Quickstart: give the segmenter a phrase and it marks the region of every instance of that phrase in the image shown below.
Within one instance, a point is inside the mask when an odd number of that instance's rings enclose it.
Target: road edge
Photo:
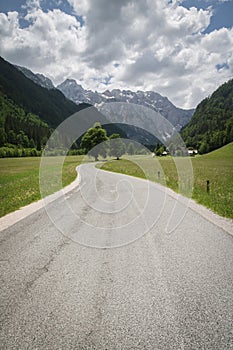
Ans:
[[[35,202],[29,204],[23,207],[0,218],[0,232],[12,226],[18,222],[32,214],[41,209],[45,206],[45,198],[46,200],[46,205],[50,203],[64,195],[65,195],[74,189],[79,185],[81,181],[81,177],[77,170],[79,166],[76,167],[77,176],[75,180],[73,182],[62,189],[50,195]]]
[[[233,236],[233,220],[226,218],[220,216],[208,208],[198,203],[194,200],[190,198],[187,198],[169,188],[155,182],[145,179],[138,178],[130,175],[103,170],[98,167],[98,170],[117,174],[128,177],[129,176],[142,181],[149,181],[161,191],[165,191],[167,195],[178,201],[182,199],[188,200],[188,208],[193,211],[197,213],[210,222],[222,229],[229,234]],[[43,208],[44,206],[44,197],[38,201],[30,204],[19,209],[0,218],[0,232],[6,229],[30,215]],[[46,197],[46,204],[50,203],[71,191],[79,185],[81,181],[81,177],[78,171],[80,165],[76,167],[77,175],[76,179],[72,183],[65,187],[61,190],[54,193]]]
[[[130,175],[104,170],[99,168],[99,170],[111,173],[120,174],[127,177],[128,176],[132,177],[139,180],[145,181],[149,181],[160,190],[165,191],[167,195],[178,201],[182,201],[182,199],[186,201],[188,200],[188,205],[187,207],[191,210],[197,213],[210,222],[222,229],[229,234],[233,236],[233,220],[220,216],[216,213],[214,212],[210,209],[198,203],[193,199],[184,196],[178,193],[177,193],[168,187],[162,185],[147,179],[140,178]]]

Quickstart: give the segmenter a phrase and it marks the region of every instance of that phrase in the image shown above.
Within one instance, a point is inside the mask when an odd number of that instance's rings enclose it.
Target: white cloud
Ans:
[[[189,9],[184,8],[180,1],[169,2],[165,0],[146,0],[139,2],[128,0],[111,1],[107,0],[68,0],[77,14],[83,16],[86,25],[81,26],[75,17],[58,10],[43,12],[39,0],[30,0],[28,13],[25,19],[29,21],[29,26],[25,28],[20,28],[18,12],[12,12],[0,15],[1,46],[0,51],[4,57],[14,63],[23,65],[37,72],[44,73],[58,83],[68,77],[77,79],[86,88],[101,90],[107,87],[102,83],[107,77],[112,76],[108,89],[115,88],[124,88],[150,90],[155,90],[167,96],[177,105],[183,107],[193,107],[222,83],[231,77],[233,69],[233,30],[223,28],[208,34],[203,33],[209,24],[212,13],[212,9],[198,10],[193,7]],[[230,69],[216,69],[219,64]]]
[[[67,0],[74,9],[76,13],[80,15],[85,16],[85,15],[89,9],[90,7],[90,5],[89,0]]]
[[[79,56],[81,52],[85,49],[85,39],[83,39],[84,33],[75,17],[69,15],[57,10],[50,11],[46,13],[39,9],[29,12],[25,18],[30,23],[28,27],[23,29],[19,27],[17,12],[5,14],[0,14],[0,27],[4,30],[1,43],[1,48],[2,54],[8,58],[14,63],[21,64],[40,71],[42,69],[54,64],[55,70],[66,61],[75,56]]]
[[[41,8],[40,4],[40,0],[27,0],[25,5],[23,5],[23,8],[25,8],[29,11],[27,12],[33,11],[37,9],[40,9]]]

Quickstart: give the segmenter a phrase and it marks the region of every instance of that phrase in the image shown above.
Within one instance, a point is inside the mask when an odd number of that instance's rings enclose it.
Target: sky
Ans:
[[[26,67],[37,73],[41,73],[50,78],[56,86],[68,78],[74,79],[86,89],[102,91],[116,88],[135,91],[155,91],[167,97],[177,106],[183,108],[193,108],[222,84],[233,77],[233,0],[87,0],[0,0],[0,55],[12,63]]]

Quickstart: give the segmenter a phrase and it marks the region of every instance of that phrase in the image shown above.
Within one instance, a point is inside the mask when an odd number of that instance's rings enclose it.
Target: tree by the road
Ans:
[[[110,143],[110,156],[113,156],[117,158],[117,161],[125,152],[126,148],[124,143],[121,139],[119,134],[113,134],[109,137]]]
[[[133,143],[131,143],[133,142],[129,143],[127,151],[129,155],[134,155],[135,153],[135,148]]]
[[[96,162],[98,160],[98,156],[101,155],[105,157],[107,152],[106,150],[107,146],[105,141],[109,140],[108,139],[107,134],[105,129],[103,129],[100,123],[95,123],[94,126],[87,131],[82,138],[81,143],[81,148],[83,148],[84,149],[86,153],[88,153],[95,158]]]

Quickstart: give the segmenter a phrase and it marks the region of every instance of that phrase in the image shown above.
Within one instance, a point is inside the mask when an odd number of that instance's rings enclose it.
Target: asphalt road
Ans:
[[[0,305],[0,349],[65,349],[151,349],[155,350],[182,349],[228,350],[233,348],[233,237],[220,228],[185,206],[186,201],[174,208],[175,200],[158,187],[145,181],[95,170],[91,164],[80,167],[81,181],[79,187],[10,227],[0,233]]]

